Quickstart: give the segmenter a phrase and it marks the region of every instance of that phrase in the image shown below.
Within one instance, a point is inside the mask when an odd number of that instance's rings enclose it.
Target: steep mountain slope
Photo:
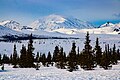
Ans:
[[[105,27],[115,26],[113,25],[115,24],[108,22],[105,23],[100,26],[100,28]]]
[[[112,24],[114,23],[106,23],[102,25],[101,24],[100,28],[92,29],[86,29],[80,30],[80,32],[84,32],[89,31],[90,33],[99,34],[120,34],[120,23]]]
[[[115,24],[107,22],[107,23],[104,24],[99,27],[102,28],[106,28],[104,27],[108,28],[105,30],[108,30],[112,32],[120,32],[120,23],[117,23]]]
[[[33,29],[37,29],[42,30],[50,31],[62,28],[69,29],[85,29],[85,28],[89,29],[94,28],[94,26],[88,22],[82,21],[78,19],[74,18],[63,17],[59,15],[49,15],[49,16],[41,18],[41,19],[35,21],[30,25]]]
[[[13,30],[21,30],[23,28],[20,24],[20,23],[17,22],[12,20],[8,20],[0,22],[0,25],[7,27]]]
[[[89,33],[96,34],[120,34],[120,23],[115,24],[109,23],[111,24],[105,24],[107,23],[104,24],[99,28],[85,29],[57,29],[52,31],[54,31],[66,34],[74,34],[87,33],[85,32],[89,31]]]
[[[25,35],[23,33],[16,31],[4,26],[0,25],[0,37],[3,36],[8,35],[6,36],[18,35],[20,36]]]

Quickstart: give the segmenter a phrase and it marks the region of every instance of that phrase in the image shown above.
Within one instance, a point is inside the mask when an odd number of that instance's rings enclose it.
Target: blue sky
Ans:
[[[56,14],[66,16],[71,16],[77,18],[81,20],[88,21],[96,25],[99,25],[107,21],[116,22],[120,22],[120,0],[0,0],[0,21],[5,20],[15,20],[21,23],[23,24],[21,25],[27,25],[43,16],[46,16],[52,14]]]

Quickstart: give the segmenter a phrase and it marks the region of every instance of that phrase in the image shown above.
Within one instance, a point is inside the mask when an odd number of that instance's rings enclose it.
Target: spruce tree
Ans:
[[[13,58],[12,53],[10,56],[10,64],[12,64]]]
[[[106,45],[106,50],[105,50],[107,53],[108,59],[111,63],[112,59],[112,50],[109,46],[109,44]]]
[[[39,58],[39,62],[42,62],[42,54],[40,52]]]
[[[2,65],[1,53],[0,56],[0,65]]]
[[[92,47],[90,44],[89,33],[87,32],[85,44],[84,48],[80,55],[80,64],[81,68],[85,69],[86,70],[91,70],[95,67],[94,64],[95,66],[94,56],[93,52]]]
[[[39,53],[38,51],[35,59],[36,60],[34,61],[39,63],[40,62],[39,58],[40,59]]]
[[[109,51],[108,50],[109,46],[108,48],[106,44],[105,47],[105,51],[104,51],[101,59],[100,66],[104,68],[106,70],[111,68],[112,66],[111,67],[111,62],[109,58]]]
[[[52,60],[52,57],[50,52],[48,52],[47,59],[48,64],[51,64]]]
[[[117,64],[118,57],[117,56],[116,47],[114,43],[112,54],[112,64]]]
[[[64,54],[62,46],[57,56],[58,63],[57,61],[56,65],[57,67],[63,69],[65,69],[65,65]]]
[[[66,53],[64,51],[63,56],[65,64],[67,61]]]
[[[27,66],[27,62],[26,58],[27,60],[27,55],[26,48],[23,44],[22,47],[22,48],[20,52],[21,53],[20,56],[20,60],[19,64],[21,68],[26,68]]]
[[[4,65],[4,63],[8,64],[9,62],[9,57],[5,54],[3,54],[2,62]]]
[[[79,46],[77,49],[77,53],[76,57],[77,61],[77,64],[80,64],[80,52],[79,54],[80,50],[79,52]]]
[[[95,51],[95,59],[97,64],[100,65],[102,54],[101,47],[99,45],[99,41],[97,37],[96,39],[96,43],[94,51]]]
[[[34,49],[33,45],[32,34],[30,36],[28,45],[26,58],[28,59],[26,59],[27,63],[27,67],[35,67],[34,62],[34,52],[33,54]]]
[[[111,47],[108,53],[108,57],[110,59],[108,60],[112,62],[112,50]]]
[[[118,60],[120,60],[120,52],[118,48],[117,51]]]
[[[68,71],[72,72],[73,71],[78,69],[76,58],[76,48],[75,43],[72,43],[72,47],[71,51],[68,56]]]
[[[41,62],[42,61],[43,66],[46,66],[46,55],[44,53],[42,56]]]
[[[14,45],[14,49],[13,54],[12,64],[14,65],[13,68],[17,68],[17,66],[16,66],[18,63],[18,57],[16,47],[16,45]]]
[[[39,63],[38,65],[40,57],[39,58],[39,53],[38,51],[35,59],[36,65],[36,70],[39,70]]]
[[[53,62],[58,62],[57,57],[59,53],[59,48],[60,47],[56,46],[54,51],[53,54]]]

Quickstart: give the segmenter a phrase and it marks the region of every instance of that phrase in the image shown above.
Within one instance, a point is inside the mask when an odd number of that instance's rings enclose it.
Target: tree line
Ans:
[[[91,45],[90,44],[89,33],[88,31],[85,38],[84,49],[81,51],[79,51],[79,47],[76,47],[76,43],[74,42],[72,43],[72,47],[70,52],[69,52],[67,56],[66,53],[64,51],[63,47],[60,47],[56,46],[53,53],[51,54],[49,51],[47,55],[37,52],[36,56],[33,52],[35,48],[33,47],[33,43],[32,34],[30,35],[29,40],[27,47],[27,50],[25,45],[22,45],[22,47],[20,51],[20,55],[17,54],[16,45],[14,45],[13,54],[10,55],[12,56],[7,56],[5,53],[2,57],[0,53],[0,65],[5,64],[10,64],[14,65],[13,68],[18,68],[16,67],[25,68],[36,68],[36,70],[39,70],[39,64],[41,63],[42,65],[47,67],[55,65],[54,66],[61,69],[66,69],[71,72],[74,71],[78,70],[79,69],[78,65],[79,66],[85,70],[94,70],[94,68],[98,65],[101,67],[99,68],[104,68],[105,70],[113,68],[112,67],[112,65],[116,65],[120,59],[120,53],[119,49],[116,49],[116,45],[114,44],[112,49],[111,47],[110,49],[109,44],[107,44],[105,45],[105,49],[103,52],[101,46],[99,44],[99,38],[96,38],[96,43],[93,49]]]

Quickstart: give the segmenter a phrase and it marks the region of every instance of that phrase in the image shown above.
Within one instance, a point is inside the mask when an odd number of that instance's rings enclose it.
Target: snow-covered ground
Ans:
[[[110,70],[105,70],[101,68],[97,67],[96,69],[95,67],[95,70],[84,71],[83,69],[79,68],[79,70],[77,71],[70,72],[65,69],[59,69],[55,67],[40,67],[39,70],[35,70],[34,68],[11,68],[13,67],[9,65],[5,65],[5,71],[0,70],[0,80],[120,80],[120,63],[119,61],[118,65],[113,65],[112,69]]]
[[[76,46],[78,47],[79,45],[79,50],[81,51],[84,47],[85,38],[86,34],[78,34],[80,35],[75,35],[77,36],[81,39],[40,39],[34,40],[34,46],[35,48],[34,53],[36,54],[37,52],[46,53],[46,54],[50,51],[52,53],[53,53],[55,46],[63,47],[65,52],[66,52],[67,55],[71,49],[72,43],[75,42],[76,42]],[[98,36],[100,44],[100,45],[104,51],[104,48],[105,44],[109,44],[111,48],[112,48],[115,43],[116,45],[117,50],[119,48],[120,50],[120,35],[116,35],[104,34],[90,34],[90,38],[92,47],[96,46],[95,45],[95,41]],[[0,42],[0,53],[3,54],[7,54],[9,55],[13,53],[13,47],[15,43],[17,47],[16,46],[18,54],[20,53],[20,50],[23,44],[25,44],[27,48],[27,45],[28,41],[21,41],[21,43],[15,42],[11,43],[13,42]]]

